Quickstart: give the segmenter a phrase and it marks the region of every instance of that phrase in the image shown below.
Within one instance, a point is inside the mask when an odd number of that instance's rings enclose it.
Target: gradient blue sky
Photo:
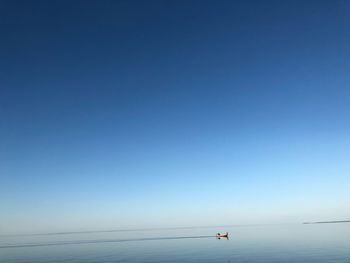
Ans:
[[[0,63],[0,233],[22,233],[73,230],[143,227],[291,222],[350,218],[350,3],[346,1],[187,1],[0,1],[1,58]]]

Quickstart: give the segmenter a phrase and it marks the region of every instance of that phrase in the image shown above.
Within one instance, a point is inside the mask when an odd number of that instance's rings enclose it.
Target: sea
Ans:
[[[270,263],[277,262],[345,262],[350,263],[350,223],[335,223],[331,224],[289,224],[267,225],[242,225],[211,227],[198,227],[159,229],[139,229],[95,231],[60,233],[49,233],[30,235],[0,235],[0,263],[48,263],[52,262],[79,263],[96,263],[123,262],[127,263],[146,262],[246,262],[266,262]],[[229,238],[215,238],[217,232],[229,232]]]

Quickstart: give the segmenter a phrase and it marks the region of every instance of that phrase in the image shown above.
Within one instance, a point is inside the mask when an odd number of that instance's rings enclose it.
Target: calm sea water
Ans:
[[[292,224],[263,226],[244,226],[213,228],[205,228],[141,231],[68,234],[33,236],[0,236],[0,263],[36,262],[34,263],[64,262],[88,263],[95,262],[232,262],[350,262],[350,223],[336,224],[295,225]],[[227,232],[231,235],[229,239],[216,239],[214,236],[216,232]]]

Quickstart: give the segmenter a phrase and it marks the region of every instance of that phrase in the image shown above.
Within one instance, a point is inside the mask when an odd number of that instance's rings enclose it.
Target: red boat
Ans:
[[[228,236],[228,232],[224,233],[226,234],[221,233],[217,233],[216,236],[216,237],[221,238],[219,237],[223,237],[227,238]]]

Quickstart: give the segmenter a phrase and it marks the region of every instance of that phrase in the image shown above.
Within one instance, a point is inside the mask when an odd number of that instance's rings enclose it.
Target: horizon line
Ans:
[[[238,227],[261,226],[275,225],[294,224],[300,224],[298,223],[288,223],[284,222],[286,223],[271,223],[249,224],[235,224],[217,225],[195,226],[189,226],[167,227],[163,227],[141,228],[130,228],[122,229],[100,230],[95,230],[73,231],[52,232],[44,233],[21,234],[0,234],[0,236],[37,236],[60,235],[81,234],[100,233],[123,232],[145,231],[160,230],[169,230],[192,229],[207,228],[230,227]]]

